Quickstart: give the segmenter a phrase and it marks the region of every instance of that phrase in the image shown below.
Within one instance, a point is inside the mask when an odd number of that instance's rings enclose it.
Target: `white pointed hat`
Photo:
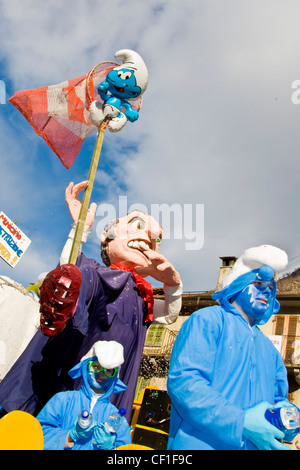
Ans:
[[[121,69],[125,67],[129,69],[134,71],[134,74],[136,79],[136,83],[141,89],[141,93],[144,93],[147,87],[148,83],[148,71],[143,59],[137,52],[127,49],[123,49],[115,52],[115,58],[119,59],[123,61],[123,65],[116,67],[115,71],[116,70]]]
[[[222,289],[226,287],[234,281],[239,276],[246,273],[260,268],[265,265],[271,267],[275,272],[279,272],[285,269],[288,263],[288,257],[285,251],[271,245],[261,245],[261,246],[250,248],[245,251],[238,259],[227,276],[223,279]]]
[[[108,369],[112,369],[116,367],[120,367],[124,361],[124,350],[123,346],[119,343],[115,341],[99,341],[94,344],[88,352],[81,360],[81,362],[85,360],[93,357],[97,357],[98,361],[103,367]]]

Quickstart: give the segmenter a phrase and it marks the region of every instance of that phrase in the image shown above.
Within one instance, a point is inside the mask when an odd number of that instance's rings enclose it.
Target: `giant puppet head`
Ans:
[[[279,303],[276,299],[277,286],[274,278],[275,272],[279,272],[286,268],[288,262],[288,258],[285,252],[276,247],[269,245],[262,245],[262,246],[251,248],[245,251],[243,255],[238,259],[228,275],[223,281],[222,290],[214,293],[212,297],[225,307],[234,304],[245,313],[247,317],[251,320],[251,324],[263,324],[267,322],[272,315],[277,313],[280,307]]]
[[[127,121],[133,122],[137,120],[139,116],[138,110],[133,107],[131,101],[135,100],[141,96],[147,88],[148,82],[148,70],[142,58],[137,52],[128,49],[124,49],[115,53],[115,57],[123,61],[123,64],[112,69],[106,76],[104,81],[99,84],[98,88],[98,92],[103,102],[95,101],[91,104],[89,111],[90,111],[92,121],[95,125],[99,126],[105,119],[109,118],[108,127],[111,132],[115,132],[119,131],[123,128]]]
[[[149,263],[149,256],[150,251],[159,252],[159,247],[162,237],[162,229],[159,223],[142,211],[134,210],[124,217],[111,221],[106,227],[102,233],[101,238],[101,254],[103,261],[107,266],[116,265],[122,268],[139,271],[144,277],[148,275],[147,270]]]

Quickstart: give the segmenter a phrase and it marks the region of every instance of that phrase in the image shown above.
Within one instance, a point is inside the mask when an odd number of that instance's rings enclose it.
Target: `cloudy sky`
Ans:
[[[95,0],[47,0],[0,0],[0,78],[6,85],[6,104],[0,104],[0,160],[1,164],[0,209],[22,229],[31,240],[31,245],[14,270],[0,258],[0,274],[8,276],[25,285],[35,281],[40,273],[54,269],[71,226],[71,220],[64,199],[65,188],[70,181],[86,180],[95,141],[95,133],[86,140],[72,168],[67,170],[25,119],[7,100],[17,91],[52,85],[85,74],[98,62],[114,59],[114,52],[126,48],[136,50],[143,58],[149,70],[149,85],[144,97],[139,119],[135,124],[128,123],[119,134],[106,133],[92,198],[100,208],[84,252],[100,260],[98,231],[103,219],[101,204],[111,204],[118,212],[120,197],[126,198],[128,207],[141,203],[150,213],[159,206],[174,209],[174,217],[169,217],[161,250],[180,271],[185,291],[201,291],[215,288],[222,256],[240,256],[246,248],[266,243],[278,246],[288,252],[291,268],[300,265],[300,228],[298,210],[300,155],[300,106],[295,99],[298,90],[292,87],[300,77],[300,3],[296,0],[150,0],[117,0],[106,2]]]

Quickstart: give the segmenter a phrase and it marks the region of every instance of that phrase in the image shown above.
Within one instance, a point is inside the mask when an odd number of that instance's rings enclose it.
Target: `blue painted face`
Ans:
[[[260,320],[266,312],[270,305],[273,300],[273,296],[272,292],[274,288],[274,284],[273,281],[255,281],[247,286],[240,292],[234,297],[234,300],[247,316],[251,317],[254,320]]]
[[[102,372],[96,374],[92,372],[88,371],[87,378],[88,376],[88,382],[91,388],[95,390],[99,390],[100,392],[101,388],[105,393],[110,387],[111,383],[114,378],[112,377],[108,377]]]
[[[108,73],[105,80],[109,83],[109,90],[113,96],[122,99],[133,99],[139,96],[141,92],[141,88],[136,85],[136,79],[133,71],[129,69],[125,68],[123,69],[113,70]]]

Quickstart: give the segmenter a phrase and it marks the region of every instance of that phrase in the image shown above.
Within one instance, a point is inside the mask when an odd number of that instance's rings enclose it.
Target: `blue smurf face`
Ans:
[[[267,281],[259,280],[251,283],[235,296],[234,300],[237,304],[243,311],[243,312],[254,320],[260,320],[263,316],[273,301],[273,297],[274,281]]]
[[[136,85],[136,79],[133,71],[124,67],[123,69],[114,70],[110,71],[106,77],[106,80],[109,84],[109,90],[112,94],[114,96],[121,99],[132,99],[136,98],[140,95],[141,91],[140,87]]]
[[[114,379],[113,377],[108,377],[102,372],[96,374],[92,372],[88,371],[87,378],[88,378],[88,382],[91,388],[95,390],[102,390],[105,392],[110,388],[111,384]]]

